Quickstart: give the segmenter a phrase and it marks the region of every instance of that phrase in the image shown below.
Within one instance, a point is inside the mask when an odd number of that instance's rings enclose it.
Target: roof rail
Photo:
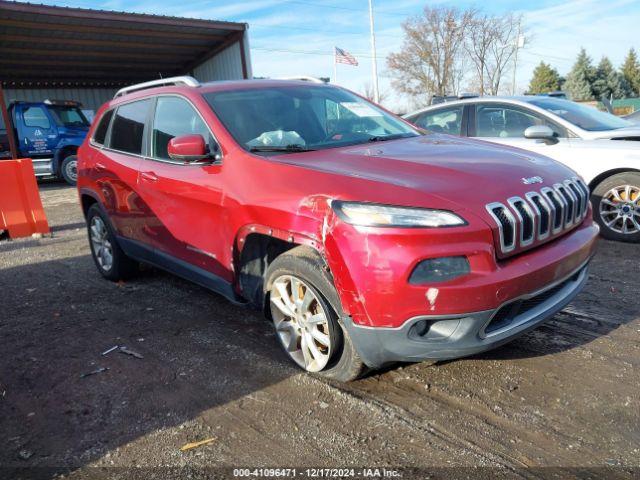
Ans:
[[[117,91],[113,98],[115,98],[137,91],[162,86],[183,85],[193,87],[199,87],[200,83],[194,78],[190,76],[178,76],[176,77],[172,77],[154,80],[125,87]]]
[[[305,81],[314,83],[318,83],[322,84],[326,82],[318,78],[309,76],[292,76],[290,77],[280,77],[275,79],[278,80],[294,80]]]

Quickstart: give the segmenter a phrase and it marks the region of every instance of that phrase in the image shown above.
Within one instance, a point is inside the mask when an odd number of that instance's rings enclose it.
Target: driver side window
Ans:
[[[481,104],[477,106],[476,115],[476,137],[497,138],[523,138],[525,130],[531,126],[546,125],[550,127],[556,134],[556,136],[566,136],[554,125],[535,113],[519,108],[501,105],[483,105]]]
[[[168,153],[168,143],[172,138],[183,135],[198,134],[203,137],[211,153],[217,150],[217,145],[210,131],[196,110],[184,99],[177,97],[165,96],[167,97],[158,97],[156,107],[153,124],[152,135],[152,156],[157,159],[166,160],[170,160]]]

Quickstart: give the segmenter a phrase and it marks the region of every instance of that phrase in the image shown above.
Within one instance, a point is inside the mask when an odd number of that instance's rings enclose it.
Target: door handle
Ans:
[[[106,166],[103,164],[98,162],[98,163],[95,164],[95,169],[98,171],[102,171],[106,170]]]
[[[141,174],[140,174],[142,179],[150,182],[154,182],[158,181],[158,179],[157,175],[153,172],[141,172]]]

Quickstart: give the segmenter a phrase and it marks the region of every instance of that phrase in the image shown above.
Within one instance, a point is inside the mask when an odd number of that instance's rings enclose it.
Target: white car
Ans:
[[[523,96],[519,97],[480,97],[439,104],[405,115],[405,119],[421,128],[435,132],[471,137],[521,148],[545,155],[565,164],[580,174],[589,185],[595,220],[600,224],[602,236],[611,239],[640,243],[640,126],[623,119],[588,106],[562,99],[542,96]]]

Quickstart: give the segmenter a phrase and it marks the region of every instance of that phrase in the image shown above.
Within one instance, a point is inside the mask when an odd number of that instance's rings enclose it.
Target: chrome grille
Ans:
[[[494,220],[498,228],[500,254],[506,254],[520,247],[528,247],[536,242],[544,240],[553,235],[557,235],[582,222],[588,211],[589,192],[587,187],[582,180],[575,177],[556,184],[551,187],[544,187],[537,191],[532,191],[525,194],[524,198],[516,196],[508,199],[506,203],[494,202],[486,205],[487,210]]]

